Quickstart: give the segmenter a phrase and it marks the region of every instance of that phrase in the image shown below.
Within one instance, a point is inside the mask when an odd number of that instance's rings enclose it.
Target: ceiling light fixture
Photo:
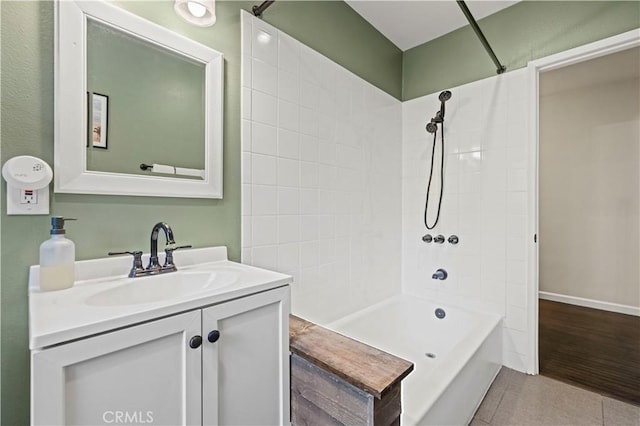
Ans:
[[[194,25],[204,27],[212,26],[216,22],[215,5],[214,0],[175,0],[174,9],[177,14],[188,22]]]

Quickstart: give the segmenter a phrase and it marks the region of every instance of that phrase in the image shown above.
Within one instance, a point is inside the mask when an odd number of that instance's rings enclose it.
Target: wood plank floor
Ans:
[[[545,300],[539,300],[539,346],[540,374],[588,389],[618,399],[640,405],[640,317],[615,313]]]

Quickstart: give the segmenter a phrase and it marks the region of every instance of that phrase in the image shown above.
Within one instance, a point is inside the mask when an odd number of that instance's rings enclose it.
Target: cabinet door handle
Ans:
[[[210,332],[209,332],[207,337],[209,342],[214,343],[220,338],[220,333],[218,330],[214,330]]]
[[[189,346],[193,349],[195,349],[199,347],[202,343],[202,337],[198,335],[196,335],[191,338],[189,342]]]

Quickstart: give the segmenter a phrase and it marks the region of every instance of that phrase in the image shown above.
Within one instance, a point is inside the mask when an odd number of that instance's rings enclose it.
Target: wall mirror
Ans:
[[[69,193],[207,198],[222,198],[222,156],[223,58],[221,53],[104,1],[57,1],[56,6],[54,188],[56,192]]]

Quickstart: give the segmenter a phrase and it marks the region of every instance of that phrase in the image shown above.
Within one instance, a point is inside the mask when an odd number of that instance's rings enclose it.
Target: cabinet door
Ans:
[[[201,425],[201,346],[193,350],[189,345],[190,338],[201,333],[201,311],[199,310],[135,326],[47,349],[32,352],[31,414],[32,424],[45,425],[150,424],[159,425]]]
[[[207,425],[268,425],[289,424],[289,377],[288,344],[289,287],[286,286],[208,308],[203,310],[203,423]],[[212,344],[208,338],[208,334],[215,331],[219,332],[219,339]]]

